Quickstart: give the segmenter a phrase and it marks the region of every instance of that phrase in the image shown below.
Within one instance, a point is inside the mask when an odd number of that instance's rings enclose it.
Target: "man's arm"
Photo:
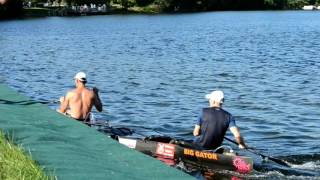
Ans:
[[[60,107],[58,111],[59,112],[63,114],[65,114],[69,105],[69,101],[71,96],[71,94],[69,91],[65,97],[60,97]]]
[[[193,134],[195,136],[199,136],[201,131],[200,132],[202,121],[202,116],[201,114],[197,121],[194,129]]]
[[[101,102],[100,98],[98,94],[99,90],[95,87],[93,87],[94,97],[95,95],[94,100],[94,105],[97,110],[97,111],[101,112],[103,110],[102,106],[103,106]]]
[[[239,130],[236,126],[232,126],[231,128],[230,126],[230,131],[231,131],[235,138],[237,143],[239,144],[239,148],[241,149],[245,149],[246,147],[246,146],[242,137]]]
[[[199,125],[195,125],[195,127],[193,133],[194,136],[199,136],[200,134],[200,126]]]

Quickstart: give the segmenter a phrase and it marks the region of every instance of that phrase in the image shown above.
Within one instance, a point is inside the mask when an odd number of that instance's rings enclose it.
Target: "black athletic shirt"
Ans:
[[[226,111],[220,108],[211,107],[209,108],[204,108],[202,112],[202,114],[198,120],[196,124],[200,126],[200,135],[201,136],[196,139],[195,138],[195,143],[206,149],[214,149],[218,147],[222,144],[223,140],[223,139],[228,128],[229,127],[231,127],[236,126],[235,121],[232,115]]]

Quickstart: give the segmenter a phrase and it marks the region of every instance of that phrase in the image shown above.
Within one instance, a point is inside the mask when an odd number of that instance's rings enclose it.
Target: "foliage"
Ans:
[[[137,6],[142,6],[140,7],[149,5],[154,2],[154,0],[135,0]]]
[[[107,6],[110,2],[110,0],[64,0],[66,1],[68,5],[81,5],[88,4],[86,5],[94,4],[98,5],[99,4],[107,4]],[[42,1],[44,0],[39,0]]]
[[[287,5],[288,9],[301,9],[303,6],[311,4],[307,1],[309,0],[289,0]]]
[[[1,132],[0,133],[0,179],[14,179],[37,180],[45,180],[56,179],[45,175],[41,168],[29,157],[24,154],[22,148],[16,146],[11,143],[9,143]]]
[[[320,0],[157,0],[157,3],[164,4],[167,10],[174,11],[176,10],[181,11],[196,11],[217,10],[254,10],[277,9],[301,9],[305,5],[311,5],[320,4]]]
[[[171,1],[169,0],[155,0],[154,2],[155,6],[157,6],[160,12],[161,11],[167,11],[169,9]]]

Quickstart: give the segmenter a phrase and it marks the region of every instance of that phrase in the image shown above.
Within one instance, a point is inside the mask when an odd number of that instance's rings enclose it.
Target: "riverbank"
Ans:
[[[11,142],[6,139],[2,132],[0,132],[0,179],[19,179],[42,180],[53,180],[56,178],[53,176],[47,176],[44,172],[42,168],[30,157],[25,153],[22,147],[13,145]]]
[[[182,172],[168,166],[157,160],[125,147],[102,133],[79,122],[60,114],[44,105],[30,99],[16,92],[5,85],[0,83],[0,129],[7,137],[13,137],[14,144],[20,144],[32,154],[32,158],[42,166],[46,172],[53,172],[56,177],[60,180],[98,179],[105,179],[109,177],[115,180],[120,179],[148,179],[192,179],[192,177]],[[22,178],[11,178],[14,179],[24,179]]]

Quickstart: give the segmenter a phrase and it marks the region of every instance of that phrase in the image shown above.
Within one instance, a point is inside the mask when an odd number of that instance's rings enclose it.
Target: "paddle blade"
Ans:
[[[290,167],[290,165],[286,162],[283,160],[271,157],[269,157],[267,158],[281,165],[288,167]]]
[[[270,160],[278,164],[288,167],[290,167],[290,165],[283,160],[279,159],[269,156],[262,154],[256,151],[251,148],[247,148],[247,150],[251,152],[261,156],[264,160]]]

